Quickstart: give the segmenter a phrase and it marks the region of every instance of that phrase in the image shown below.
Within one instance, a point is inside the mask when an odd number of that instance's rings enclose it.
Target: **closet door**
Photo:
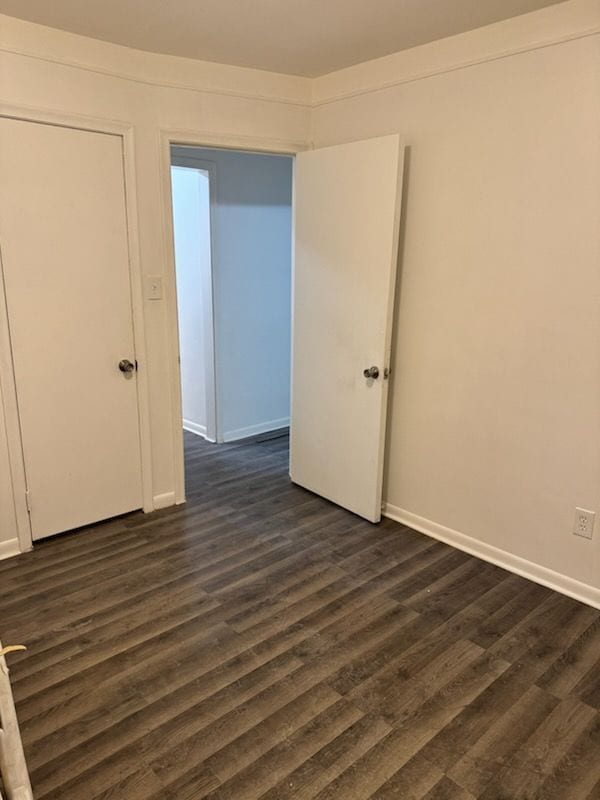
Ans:
[[[136,368],[133,333],[122,142],[119,136],[5,118],[0,118],[0,244],[33,536],[34,540],[137,509],[142,505],[141,471]]]

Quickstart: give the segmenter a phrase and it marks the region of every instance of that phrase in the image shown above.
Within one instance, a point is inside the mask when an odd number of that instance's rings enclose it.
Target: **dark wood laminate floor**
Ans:
[[[190,435],[187,439],[188,505],[146,516],[137,514],[39,544],[34,552],[0,563],[0,633],[5,643],[28,643],[29,652],[11,657],[13,684],[36,800],[255,800],[364,800],[473,800],[589,800],[600,797],[600,612],[471,557],[388,520],[375,527],[288,482],[286,439],[240,445],[212,446]]]

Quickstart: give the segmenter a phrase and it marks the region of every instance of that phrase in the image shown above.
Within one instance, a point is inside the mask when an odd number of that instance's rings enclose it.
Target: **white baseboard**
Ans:
[[[15,556],[21,553],[21,551],[18,538],[14,538],[0,543],[0,560]]]
[[[398,507],[385,503],[383,511],[384,516],[486,561],[587,604],[600,609],[600,589],[584,583],[503,550],[414,514]]]
[[[186,419],[184,417],[183,422],[183,429],[189,432],[206,438],[207,434],[207,427]]]
[[[273,420],[234,430],[223,433],[223,442],[230,442],[238,440],[289,427],[290,421],[289,417]]]
[[[153,500],[154,509],[157,510],[175,505],[176,501],[175,491],[154,495]]]

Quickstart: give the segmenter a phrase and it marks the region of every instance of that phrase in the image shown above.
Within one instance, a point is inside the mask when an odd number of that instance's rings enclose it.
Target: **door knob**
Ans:
[[[379,376],[379,368],[376,366],[372,366],[363,370],[363,374],[365,378],[370,379],[377,379]]]
[[[128,359],[124,359],[119,362],[118,366],[120,371],[124,373],[131,373],[136,369],[136,365]]]

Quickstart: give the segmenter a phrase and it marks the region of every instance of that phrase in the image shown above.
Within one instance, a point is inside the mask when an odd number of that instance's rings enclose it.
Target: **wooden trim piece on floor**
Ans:
[[[9,672],[0,641],[0,773],[3,785],[7,795],[7,800],[33,800],[33,796],[24,753],[9,676]]]

